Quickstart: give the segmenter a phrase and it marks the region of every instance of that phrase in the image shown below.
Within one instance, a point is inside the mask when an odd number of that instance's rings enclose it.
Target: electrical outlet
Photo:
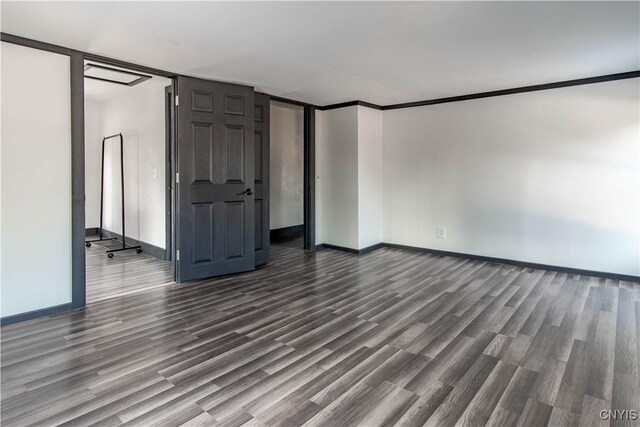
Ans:
[[[444,226],[438,226],[436,229],[436,237],[439,239],[446,239],[446,227]]]

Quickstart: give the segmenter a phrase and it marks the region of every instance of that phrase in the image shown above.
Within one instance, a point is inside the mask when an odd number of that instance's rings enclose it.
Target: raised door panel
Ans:
[[[244,127],[237,125],[227,125],[225,131],[225,145],[224,149],[225,155],[225,183],[245,183],[245,173],[244,169],[245,161],[245,147],[246,145],[244,139],[245,131]]]
[[[193,162],[194,182],[214,183],[214,135],[212,123],[196,123],[192,123],[193,153]]]

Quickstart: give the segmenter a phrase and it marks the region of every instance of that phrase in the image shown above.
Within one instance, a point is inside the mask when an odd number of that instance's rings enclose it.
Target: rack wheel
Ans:
[[[138,254],[142,253],[142,249],[138,248],[137,250],[136,248],[136,253]]]
[[[108,258],[113,258],[114,256],[114,254],[113,253],[109,253],[107,254]]]
[[[86,242],[85,245],[87,248],[91,247],[91,243],[90,242]]]

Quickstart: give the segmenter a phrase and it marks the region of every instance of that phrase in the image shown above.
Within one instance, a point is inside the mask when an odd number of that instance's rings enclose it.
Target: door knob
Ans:
[[[237,193],[237,195],[247,195],[249,196],[253,194],[253,192],[251,188],[247,188],[247,189],[240,193]]]

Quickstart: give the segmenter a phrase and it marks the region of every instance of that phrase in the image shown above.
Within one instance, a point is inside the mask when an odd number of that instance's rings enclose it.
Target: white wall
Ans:
[[[271,102],[270,107],[270,229],[276,229],[304,224],[303,209],[303,176],[304,164],[303,160],[304,142],[303,137],[304,111],[302,107],[275,102]]]
[[[382,214],[383,192],[383,111],[359,106],[358,111],[358,227],[358,250],[380,243],[382,239]]]
[[[393,243],[576,268],[635,275],[640,273],[640,79],[626,80],[384,112],[384,214],[383,241]],[[447,227],[447,240],[436,239],[436,226]]]
[[[383,145],[382,111],[359,106],[316,112],[316,242],[335,245],[353,249],[361,249],[380,243],[382,235],[383,169],[382,159]]]
[[[86,171],[87,181],[98,179],[97,194],[91,196],[87,193],[87,214],[94,211],[95,215],[92,219],[87,215],[87,227],[97,223],[99,213],[100,147],[102,136],[122,133],[124,138],[126,230],[127,236],[165,249],[166,219],[165,192],[166,188],[165,173],[165,87],[171,83],[168,79],[155,77],[150,80],[129,88],[123,92],[118,90],[118,95],[104,101],[99,109],[87,110],[86,124],[97,119],[100,123],[101,137],[86,141],[87,154],[96,152],[98,156],[86,157]],[[105,229],[121,234],[121,217],[120,162],[119,140],[115,138],[107,141],[105,176],[105,201],[104,224]],[[90,117],[93,113],[100,117]]]
[[[0,260],[1,317],[9,316],[71,302],[71,142],[70,119],[70,64],[69,57],[1,42],[1,99],[2,113],[0,179],[1,220],[0,239],[2,248]]]
[[[102,128],[102,102],[85,99],[85,195],[86,199],[85,206],[85,226],[89,228],[99,227],[100,184],[101,145],[103,135]]]
[[[316,175],[322,179],[316,179],[316,244],[326,243],[349,248],[359,248],[358,230],[358,106],[344,108],[316,112]]]

